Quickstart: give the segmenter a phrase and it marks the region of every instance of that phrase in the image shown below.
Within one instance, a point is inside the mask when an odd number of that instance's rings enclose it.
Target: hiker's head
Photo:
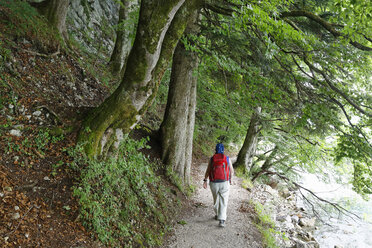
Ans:
[[[216,154],[223,154],[224,152],[224,147],[222,143],[218,143],[216,146]]]

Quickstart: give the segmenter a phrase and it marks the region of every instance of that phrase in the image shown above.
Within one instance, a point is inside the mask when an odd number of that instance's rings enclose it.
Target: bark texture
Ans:
[[[119,27],[116,33],[116,37],[115,44],[110,60],[110,64],[114,75],[123,75],[126,62],[130,52],[132,46],[133,38],[133,34],[135,27],[135,21],[133,15],[134,12],[137,11],[138,5],[138,0],[121,0],[121,3],[119,13],[119,19],[118,24]]]
[[[188,185],[190,181],[190,171],[192,159],[192,152],[193,136],[195,119],[196,97],[196,89],[197,79],[194,72],[198,65],[197,55],[186,50],[182,42],[178,43],[174,54],[167,104],[165,115],[160,130],[162,142],[162,158],[167,167],[177,174],[181,178],[184,183]],[[191,23],[188,29],[188,33],[197,31],[193,22]],[[196,21],[197,14],[195,13],[193,21]]]
[[[235,169],[236,168],[240,168],[242,169],[244,173],[249,171],[252,165],[253,161],[253,157],[256,151],[259,133],[259,116],[261,112],[261,108],[259,107],[255,109],[255,110],[251,117],[250,124],[242,147],[239,152],[237,159],[237,160],[234,164]]]
[[[159,84],[168,65],[178,41],[182,35],[187,25],[187,21],[197,7],[198,9],[197,0],[175,0],[169,1],[161,0],[155,1],[145,0],[141,2],[139,22],[133,47],[129,55],[125,73],[121,83],[111,96],[110,96],[98,107],[91,112],[84,121],[79,136],[79,141],[84,143],[85,150],[88,156],[92,157],[102,155],[121,137],[123,133],[127,133],[136,125],[152,102],[157,92]]]
[[[51,26],[57,29],[64,39],[68,38],[67,34],[66,23],[65,24],[67,12],[69,4],[69,0],[47,0],[40,3],[36,3],[32,4],[33,6],[37,8],[40,13],[45,16]]]

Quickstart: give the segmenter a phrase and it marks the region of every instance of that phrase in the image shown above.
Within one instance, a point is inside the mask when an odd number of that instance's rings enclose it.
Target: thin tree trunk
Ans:
[[[138,122],[151,104],[157,92],[159,84],[173,54],[176,45],[183,33],[187,25],[187,21],[193,12],[199,7],[198,0],[181,0],[165,1],[161,0],[155,1],[141,0],[140,16],[136,36],[133,47],[129,55],[125,73],[121,83],[111,96],[106,99],[102,104],[91,112],[84,121],[79,136],[79,141],[83,142],[86,153],[90,157],[102,155],[114,145],[117,145],[124,133],[128,133]],[[152,17],[155,13],[157,18]]]
[[[190,102],[188,120],[188,125],[186,137],[187,137],[185,154],[186,160],[185,166],[184,183],[188,185],[190,185],[191,170],[192,162],[193,141],[194,133],[195,121],[195,117],[197,98],[197,79],[198,78],[194,77],[191,88],[190,95]]]
[[[133,32],[135,32],[135,21],[132,15],[137,11],[138,5],[138,0],[121,0],[120,8],[119,13],[118,29],[116,33],[116,39],[114,48],[109,63],[111,67],[113,75],[123,75],[126,62],[132,46],[133,37]]]
[[[237,160],[234,164],[234,167],[243,169],[243,173],[248,172],[253,162],[253,157],[256,151],[259,133],[259,116],[261,112],[261,108],[257,107],[251,117],[250,124],[242,147],[238,155]]]
[[[69,0],[48,0],[38,3],[32,3],[31,5],[38,9],[38,10],[41,14],[45,16],[49,23],[52,27],[56,28],[63,38],[66,39],[68,38],[66,26],[66,17],[69,5]]]
[[[169,90],[165,116],[160,128],[160,132],[162,141],[162,158],[167,167],[178,175],[185,184],[189,184],[190,174],[190,170],[192,159],[192,144],[195,119],[196,97],[196,85],[197,79],[194,73],[198,65],[197,57],[195,53],[187,51],[183,43],[179,42],[175,51],[173,58],[173,62]],[[194,21],[196,21],[197,14],[195,13],[194,18],[189,27],[187,33],[196,32]]]

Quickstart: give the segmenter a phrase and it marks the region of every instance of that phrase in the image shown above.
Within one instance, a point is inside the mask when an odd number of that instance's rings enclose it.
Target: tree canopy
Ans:
[[[91,111],[84,121],[78,140],[85,142],[86,151],[91,157],[104,156],[117,145],[124,133],[128,133],[139,122],[157,94],[159,84],[172,59],[175,48],[179,40],[188,49],[197,54],[200,60],[198,71],[198,107],[196,113],[197,121],[195,131],[197,140],[208,140],[212,142],[218,139],[228,143],[239,144],[244,138],[255,109],[260,108],[258,149],[262,155],[257,155],[251,168],[251,174],[260,175],[283,166],[278,172],[287,172],[299,165],[311,170],[314,161],[309,154],[314,152],[319,160],[325,155],[339,165],[353,164],[353,188],[360,193],[371,193],[371,114],[371,57],[372,43],[371,16],[372,4],[367,1],[345,0],[274,0],[252,1],[236,0],[144,1],[140,3],[138,25],[134,25],[136,36],[125,66],[124,75],[119,87],[97,108]],[[189,19],[195,12],[199,13],[199,33],[184,34]],[[158,18],[151,18],[154,12]]]
[[[256,157],[256,164],[267,159],[266,152],[276,151],[271,163],[276,170],[285,173],[297,165],[311,171],[316,167],[328,166],[323,157],[334,159],[335,164],[353,165],[354,176],[352,181],[355,190],[360,193],[371,193],[371,117],[372,113],[371,106],[371,20],[370,16],[372,4],[366,1],[207,1],[202,10],[201,33],[200,37],[190,37],[194,45],[190,48],[198,51],[202,61],[201,73],[205,90],[199,93],[210,96],[198,103],[202,108],[201,121],[199,125],[203,127],[208,119],[217,124],[211,130],[223,130],[227,137],[238,136],[242,140],[241,130],[247,129],[250,116],[255,107],[262,107],[260,148],[263,154]],[[215,93],[216,81],[221,87],[217,97]],[[216,99],[228,99],[228,106]],[[208,104],[214,105],[205,109]],[[223,129],[224,125],[230,128]],[[240,127],[228,129],[235,126]]]

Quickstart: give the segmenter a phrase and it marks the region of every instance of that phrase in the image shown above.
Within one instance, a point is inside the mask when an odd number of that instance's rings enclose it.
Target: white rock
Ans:
[[[301,226],[308,227],[314,227],[315,225],[316,218],[310,218],[312,219],[306,218],[301,218],[299,222],[300,227]]]
[[[17,212],[20,208],[18,206],[15,206],[14,208]]]
[[[33,115],[37,117],[39,117],[42,113],[42,112],[38,110],[38,111],[33,112]]]
[[[264,185],[264,191],[268,192],[269,193],[274,196],[277,195],[277,191],[273,189],[273,188],[268,185]]]
[[[293,215],[291,218],[292,222],[297,223],[299,222],[299,217],[297,215]]]
[[[294,239],[295,243],[296,243],[295,248],[308,248],[306,242],[296,239]]]
[[[287,215],[285,219],[286,222],[292,222],[291,216]]]
[[[282,196],[284,198],[286,198],[290,196],[290,193],[288,188],[287,187],[283,187],[280,191],[279,193],[281,197]]]
[[[18,137],[22,136],[22,132],[19,130],[13,129],[10,131],[10,135]]]
[[[19,213],[17,212],[18,213],[14,213],[12,217],[12,219],[19,219],[21,217]]]
[[[283,222],[282,227],[285,229],[289,229],[290,230],[295,228],[294,224],[290,222]]]
[[[45,176],[44,179],[46,181],[50,181],[50,178],[47,176]]]

